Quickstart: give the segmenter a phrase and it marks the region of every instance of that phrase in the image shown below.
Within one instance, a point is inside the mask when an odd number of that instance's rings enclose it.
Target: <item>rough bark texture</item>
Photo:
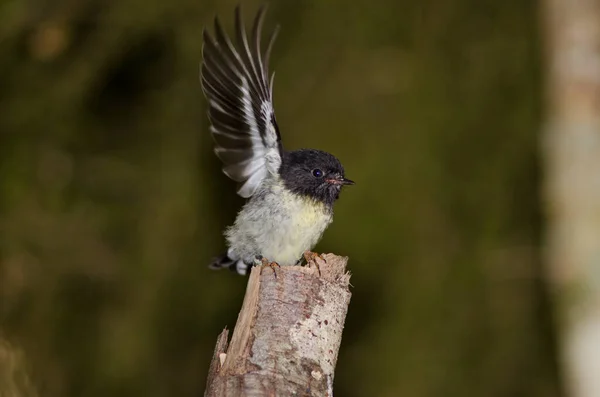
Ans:
[[[600,299],[600,0],[545,0],[547,52],[550,69],[548,76],[548,123],[545,138],[546,191],[548,221],[548,261],[555,287],[561,322],[561,337],[562,363],[568,395],[575,397],[600,397]]]
[[[271,268],[254,267],[251,272],[243,304],[230,342],[227,347],[227,329],[219,336],[209,372],[205,396],[331,396],[335,367],[345,319],[350,298],[349,283],[350,276],[346,271],[347,258],[325,253],[324,260],[316,259],[321,275],[313,262],[306,266],[288,266],[275,269],[276,276]]]

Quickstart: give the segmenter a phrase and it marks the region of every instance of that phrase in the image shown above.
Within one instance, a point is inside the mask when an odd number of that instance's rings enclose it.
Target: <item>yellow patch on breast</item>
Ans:
[[[285,208],[283,212],[286,214],[275,227],[274,234],[270,236],[270,242],[266,245],[265,253],[267,257],[272,258],[279,263],[283,265],[291,265],[296,263],[304,251],[309,250],[316,244],[331,221],[331,213],[323,203],[282,190],[279,192],[280,204]]]
[[[265,197],[264,208],[256,219],[257,226],[251,226],[251,231],[254,235],[254,244],[257,244],[262,255],[282,265],[294,265],[305,251],[313,248],[320,239],[332,219],[332,211],[327,205],[319,201],[293,193],[284,188],[282,184],[275,181],[269,188],[269,194]]]
[[[298,196],[290,193],[286,193],[285,201],[290,207],[290,213],[294,221],[299,226],[310,226],[315,223],[318,224],[325,222],[330,218],[330,215],[326,208],[325,204],[309,198]]]

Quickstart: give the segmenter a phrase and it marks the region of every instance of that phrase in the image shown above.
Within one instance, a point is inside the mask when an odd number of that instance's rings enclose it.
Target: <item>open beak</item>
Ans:
[[[347,179],[343,177],[340,176],[332,179],[327,179],[327,182],[338,185],[354,185],[355,183],[354,181]]]

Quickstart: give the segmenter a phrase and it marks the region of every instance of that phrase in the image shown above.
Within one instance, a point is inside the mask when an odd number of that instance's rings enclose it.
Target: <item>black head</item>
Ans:
[[[331,205],[338,198],[342,186],[354,184],[353,181],[344,178],[344,170],[339,160],[334,156],[326,152],[310,149],[302,149],[291,152],[286,152],[279,172],[285,186],[294,193],[313,198]]]

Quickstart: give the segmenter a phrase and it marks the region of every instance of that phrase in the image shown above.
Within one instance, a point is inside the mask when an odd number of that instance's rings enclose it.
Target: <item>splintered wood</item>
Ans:
[[[351,295],[349,288],[350,275],[346,270],[348,258],[325,253],[322,258],[317,257],[306,266],[284,266],[276,269],[256,267],[251,271],[244,300],[230,343],[227,343],[228,331],[224,330],[218,339],[207,380],[205,397],[226,396],[332,396],[334,372],[346,315]]]

